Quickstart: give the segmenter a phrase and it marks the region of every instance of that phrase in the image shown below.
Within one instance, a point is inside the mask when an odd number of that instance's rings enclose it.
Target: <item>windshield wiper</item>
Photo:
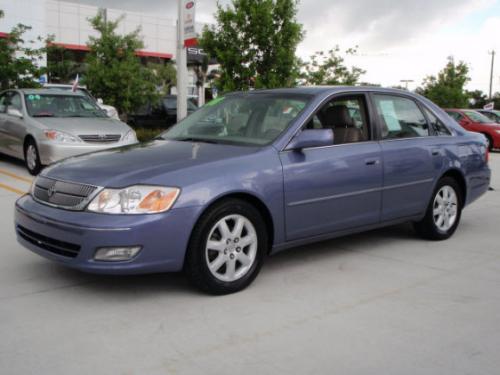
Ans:
[[[31,117],[54,117],[54,114],[48,113],[43,113],[39,114],[35,114]]]
[[[216,144],[220,143],[217,140],[201,138],[190,137],[186,137],[184,138],[173,138],[172,140],[184,142],[196,142],[205,143]]]

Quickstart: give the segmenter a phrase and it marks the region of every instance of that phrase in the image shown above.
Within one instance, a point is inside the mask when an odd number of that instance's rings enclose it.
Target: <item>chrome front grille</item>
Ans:
[[[67,209],[77,210],[82,209],[89,201],[97,191],[98,187],[92,185],[69,182],[57,180],[41,176],[39,176],[35,181],[33,193],[35,200],[51,205]]]
[[[90,143],[110,143],[117,142],[121,139],[121,135],[119,134],[98,134],[94,135],[79,135],[80,138],[84,141]]]

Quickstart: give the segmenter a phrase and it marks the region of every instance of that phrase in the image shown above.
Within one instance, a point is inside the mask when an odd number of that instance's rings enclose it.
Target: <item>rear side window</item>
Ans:
[[[382,128],[382,139],[389,139],[423,137],[429,135],[429,127],[427,121],[422,112],[414,101],[410,99],[396,96],[376,94],[374,97],[375,106]]]
[[[463,116],[459,113],[458,112],[446,111],[448,115],[458,122],[459,120],[460,122],[463,118]]]
[[[439,136],[446,135],[451,135],[451,133],[441,121],[431,112],[428,109],[424,108],[424,111],[427,117],[432,130],[433,130],[434,134]]]

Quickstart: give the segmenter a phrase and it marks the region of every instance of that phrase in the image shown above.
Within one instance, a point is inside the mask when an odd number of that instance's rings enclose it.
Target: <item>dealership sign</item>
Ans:
[[[183,21],[184,31],[184,43],[185,47],[189,47],[193,46],[197,44],[197,36],[195,30],[195,11],[196,5],[195,0],[184,0],[184,11],[183,13],[184,17]]]
[[[494,102],[489,102],[491,103],[486,104],[483,109],[486,110],[494,110]]]

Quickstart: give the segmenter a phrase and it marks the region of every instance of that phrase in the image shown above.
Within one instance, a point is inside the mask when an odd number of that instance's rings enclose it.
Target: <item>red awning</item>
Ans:
[[[153,52],[140,50],[135,52],[137,56],[146,57],[155,57],[167,59],[172,59],[173,55],[169,53],[165,53]],[[71,50],[85,51],[89,51],[89,50],[88,46],[84,45],[71,44],[54,42],[51,44],[58,46]]]

